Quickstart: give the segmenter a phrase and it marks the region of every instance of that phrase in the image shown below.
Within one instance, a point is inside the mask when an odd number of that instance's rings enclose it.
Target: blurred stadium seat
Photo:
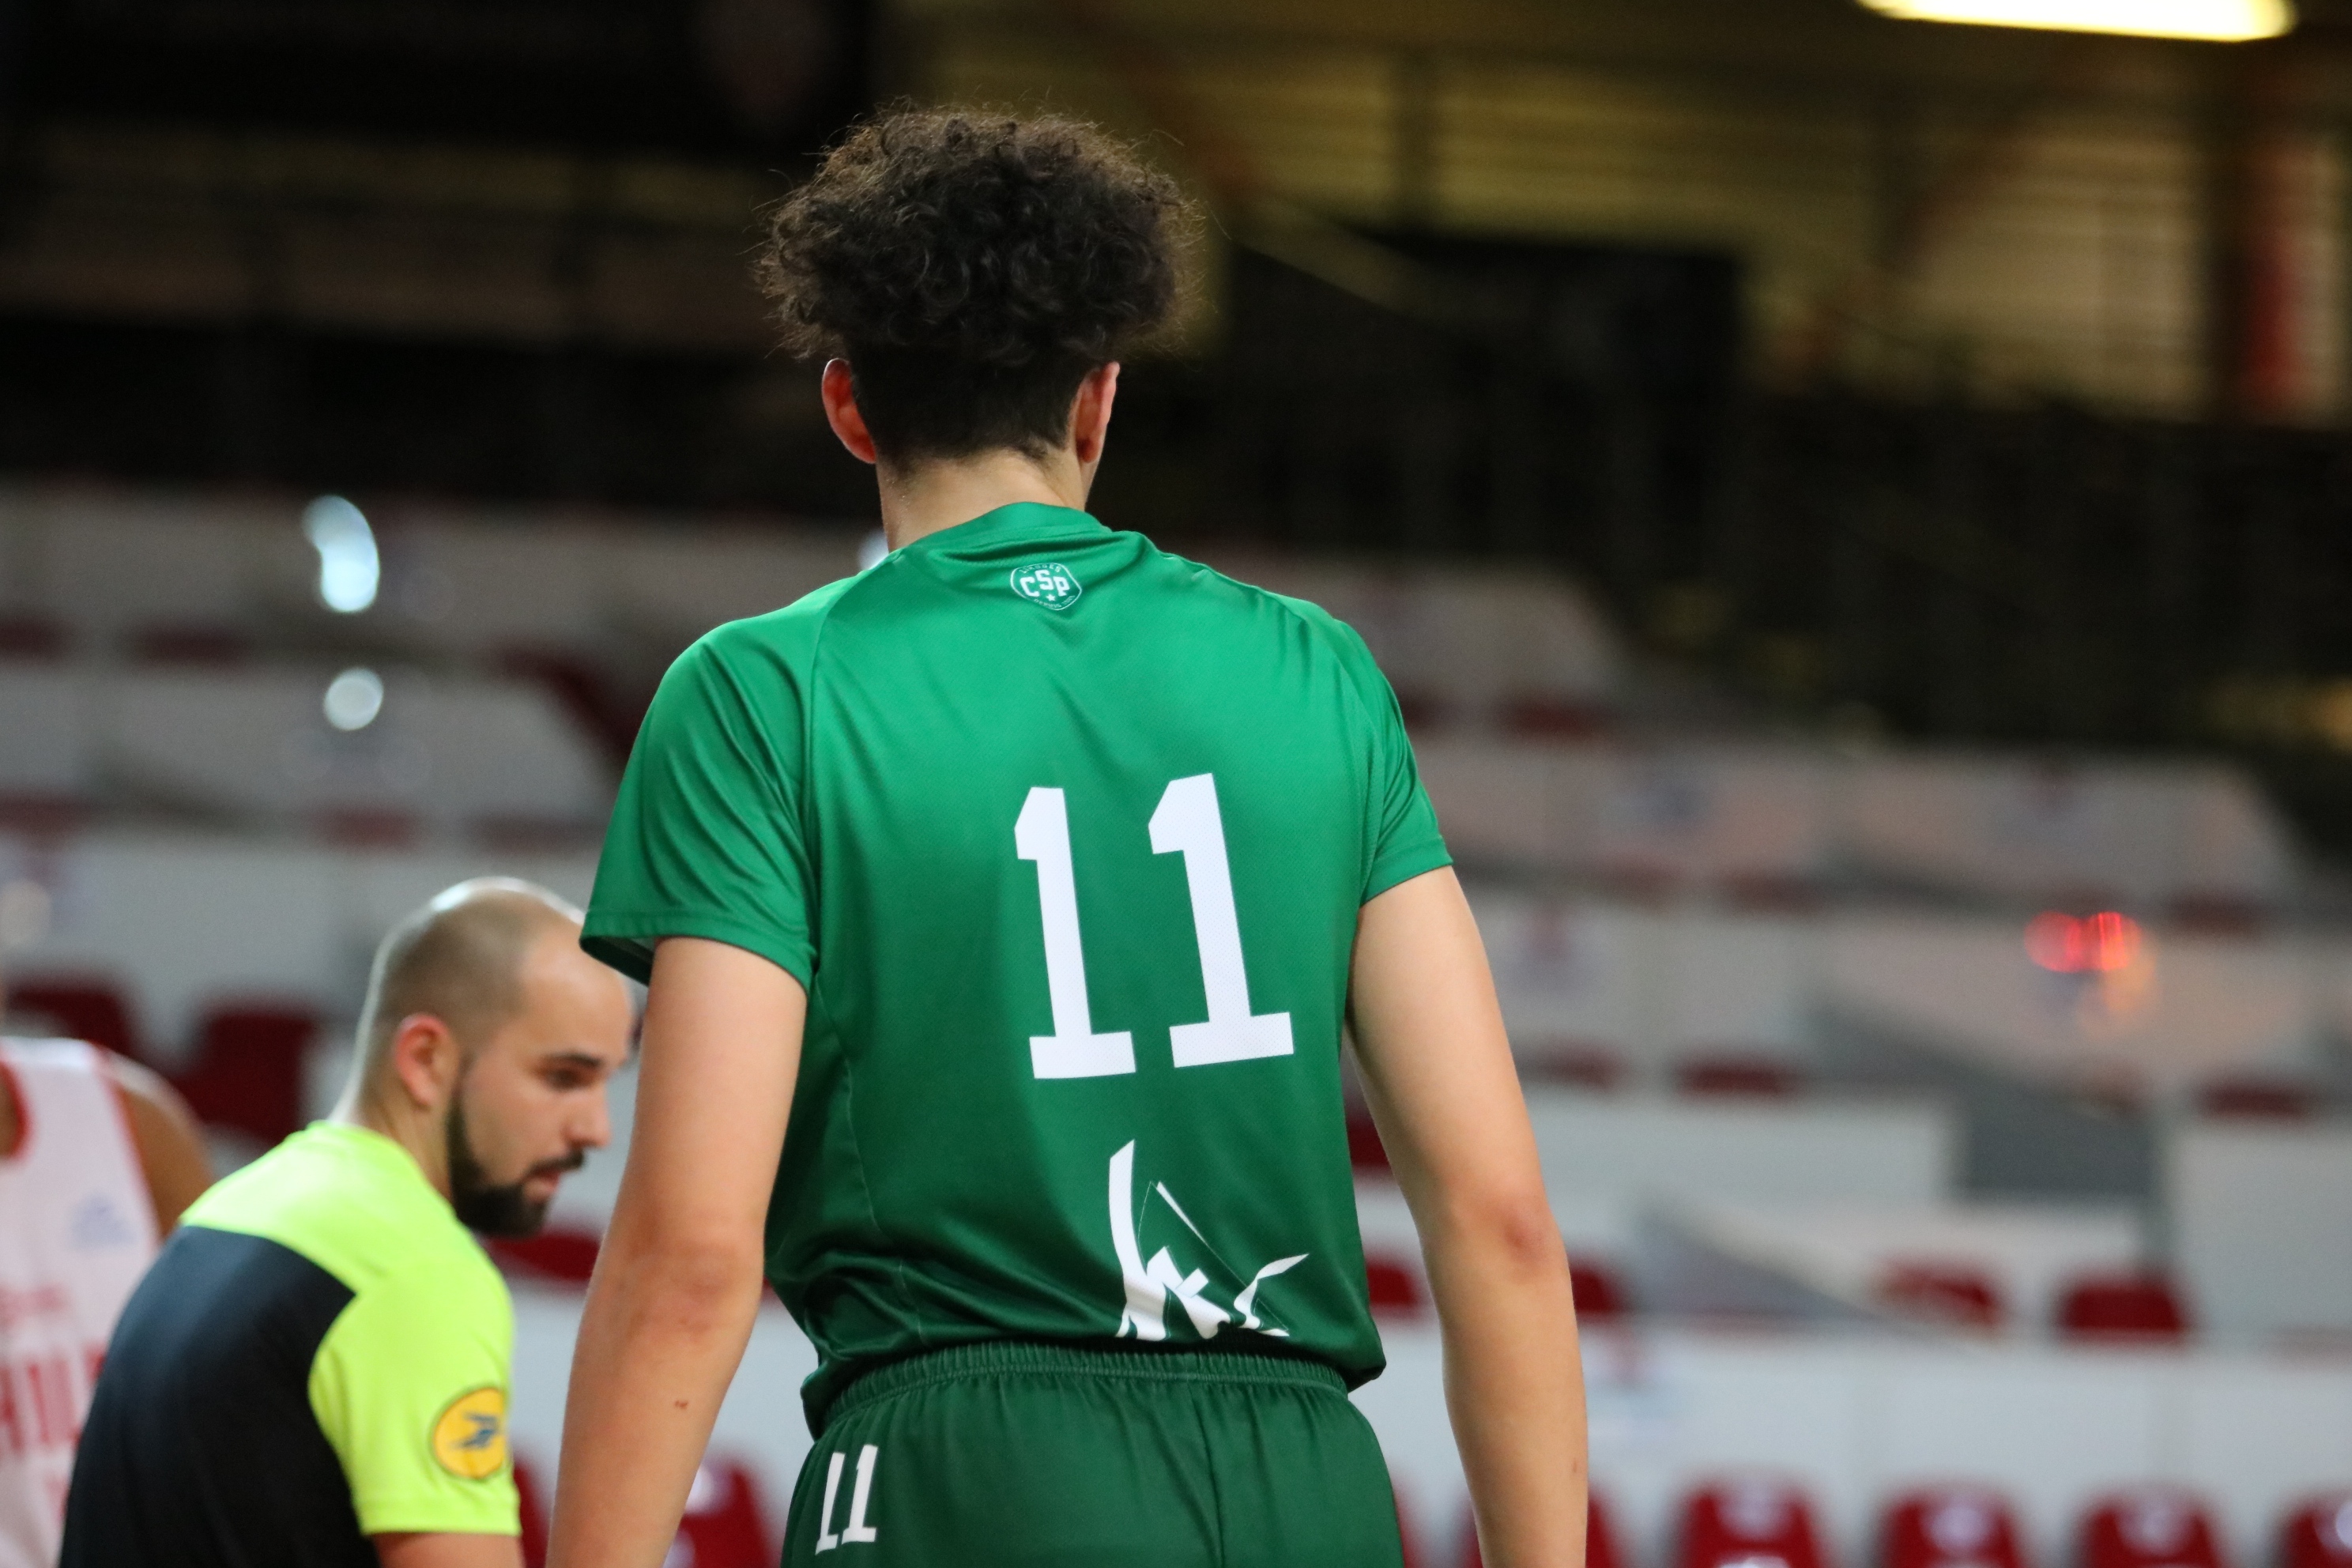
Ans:
[[[520,1519],[520,1547],[524,1568],[545,1568],[548,1542],[548,1494],[543,1490],[535,1467],[518,1455],[512,1460],[512,1472],[518,1494]]]
[[[2105,1498],[2093,1504],[2082,1520],[2080,1568],[2228,1568],[2221,1536],[2201,1499],[2172,1487],[2147,1487]]]
[[[737,1460],[707,1458],[695,1474],[676,1545],[665,1562],[671,1568],[772,1568],[782,1550],[781,1537],[772,1526],[761,1489],[749,1467]],[[845,1510],[850,1504],[845,1497],[840,1505]]]
[[[1375,1316],[1416,1317],[1428,1310],[1428,1300],[1417,1263],[1400,1257],[1384,1256],[1367,1252],[1365,1268],[1370,1305]]]
[[[1791,1063],[1763,1055],[1724,1053],[1688,1057],[1675,1070],[1676,1086],[1685,1093],[1701,1096],[1776,1099],[1793,1096],[1804,1087],[1804,1074]]]
[[[1613,1321],[1628,1316],[1631,1310],[1631,1296],[1618,1272],[1609,1265],[1580,1258],[1570,1258],[1570,1274],[1575,1311],[1580,1322]]]
[[[2342,1492],[2310,1500],[2292,1510],[2282,1522],[2277,1550],[2277,1568],[2344,1568],[2352,1563],[2352,1492]]]
[[[2207,1116],[2224,1119],[2287,1121],[2306,1121],[2317,1114],[2320,1103],[2319,1092],[2309,1084],[2276,1078],[2230,1076],[2209,1079],[2198,1088],[2197,1100],[2199,1110]]]
[[[83,977],[37,975],[21,978],[10,977],[5,984],[5,997],[11,1033],[42,1034],[84,1040],[119,1053],[134,1057],[141,1054],[131,1011],[121,991],[110,981]]]
[[[1684,1503],[1675,1568],[1830,1568],[1810,1500],[1795,1484],[1775,1478],[1754,1476],[1725,1479],[1694,1491]]]
[[[2095,1274],[2075,1279],[2063,1290],[2057,1309],[2057,1328],[2069,1338],[2177,1343],[2189,1336],[2191,1323],[2174,1283],[2163,1276],[2147,1273]]]
[[[1987,1489],[1969,1486],[1943,1486],[1914,1491],[1896,1499],[1886,1510],[1882,1526],[1880,1568],[2028,1568],[2021,1532],[2007,1499]]]
[[[319,1037],[321,1022],[314,1010],[302,1003],[241,1001],[218,1004],[205,1010],[197,1026],[194,1051],[184,1066],[171,1075],[174,1085],[201,1121],[246,1133],[267,1149],[299,1128],[303,1116],[305,1070],[310,1048]]]
[[[1875,1300],[1904,1316],[1951,1326],[1983,1330],[1999,1329],[2007,1315],[1999,1286],[1985,1269],[1966,1265],[1934,1261],[1896,1260],[1888,1266],[1875,1287]]]
[[[534,1237],[498,1238],[487,1243],[490,1255],[503,1268],[537,1281],[585,1287],[592,1276],[601,1247],[601,1237],[596,1232],[551,1224]]]

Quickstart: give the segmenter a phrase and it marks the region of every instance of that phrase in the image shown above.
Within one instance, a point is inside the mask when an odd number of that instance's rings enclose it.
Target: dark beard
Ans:
[[[452,1207],[458,1220],[478,1235],[498,1239],[523,1239],[538,1235],[544,1224],[549,1201],[533,1201],[525,1194],[522,1184],[532,1176],[548,1172],[576,1170],[583,1162],[579,1152],[565,1160],[546,1163],[526,1173],[522,1179],[509,1184],[492,1184],[469,1142],[462,1104],[462,1094],[454,1096],[444,1126]]]

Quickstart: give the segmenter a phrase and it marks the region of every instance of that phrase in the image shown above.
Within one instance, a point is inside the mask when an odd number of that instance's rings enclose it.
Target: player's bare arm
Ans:
[[[195,1118],[179,1095],[157,1073],[119,1056],[109,1056],[109,1067],[115,1079],[153,1206],[158,1235],[171,1230],[189,1205],[212,1184],[211,1166]]]
[[[712,941],[674,938],[658,945],[649,988],[632,1143],[619,1196],[584,1309],[568,1401],[549,1568],[658,1564],[667,1551],[715,1416],[750,1335],[761,1290],[762,1231],[799,1065],[806,997],[794,977],[766,959]]]
[[[383,1568],[520,1568],[522,1560],[519,1541],[511,1536],[480,1534],[406,1532],[373,1537]]]
[[[1374,897],[1361,910],[1351,974],[1351,1010],[1359,1056],[1374,1119],[1418,1227],[1444,1337],[1447,1400],[1475,1508],[1484,1562],[1492,1568],[1577,1568],[1583,1561],[1588,1475],[1582,1384],[1568,1259],[1543,1187],[1538,1155],[1480,937],[1453,870],[1438,868]]]

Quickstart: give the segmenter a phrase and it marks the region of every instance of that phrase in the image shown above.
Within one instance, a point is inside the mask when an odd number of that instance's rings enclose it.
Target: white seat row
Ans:
[[[610,770],[593,742],[541,687],[519,680],[383,669],[380,702],[362,727],[344,731],[330,721],[325,697],[337,668],[114,668],[17,661],[0,665],[0,796],[68,801],[121,794],[231,819],[280,818],[336,812],[396,812],[447,832],[488,819],[599,828],[611,799]]]
[[[1614,743],[1559,744],[1438,735],[1416,745],[1422,773],[1455,852],[1466,860],[1654,881],[1807,883],[1854,873],[1883,881],[2001,897],[2088,896],[2136,901],[2200,900],[2259,907],[2283,899],[2293,886],[2293,854],[2274,811],[2242,773],[2213,763],[2094,763],[2057,771],[2021,755],[1890,752],[1849,759],[1817,744],[1699,742],[1643,748]]]
[[[401,500],[371,506],[383,571],[377,605],[339,626],[363,626],[368,638],[421,654],[492,655],[518,649],[566,651],[607,664],[664,658],[716,624],[779,607],[856,570],[860,543],[872,525],[635,518],[542,511],[515,516]],[[0,490],[0,616],[42,616],[65,626],[75,643],[98,644],[157,626],[320,633],[340,625],[317,601],[318,559],[304,538],[299,497],[165,496],[47,487]],[[1259,557],[1219,558],[1237,576],[1320,603],[1361,630],[1401,689],[1473,717],[1511,700],[1579,707],[1604,706],[1618,688],[1620,658],[1603,618],[1565,582],[1547,574]]]
[[[1599,1047],[1638,1077],[1665,1075],[1695,1058],[1730,1053],[1804,1067],[1825,1013],[2000,1070],[2069,1086],[2164,1089],[2225,1077],[2305,1076],[2323,1068],[2329,1039],[2352,1031],[2352,947],[2338,936],[2288,931],[2252,938],[2136,925],[2127,963],[2058,973],[2036,963],[2024,917],[1851,910],[1815,916],[1659,909],[1589,898],[1555,899],[1472,882],[1472,897],[1515,1040],[1530,1060]]]

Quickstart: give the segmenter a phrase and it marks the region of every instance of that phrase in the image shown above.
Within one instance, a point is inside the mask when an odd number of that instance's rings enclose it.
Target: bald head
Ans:
[[[523,969],[535,946],[549,936],[575,940],[583,916],[578,909],[538,885],[511,878],[483,878],[455,884],[404,920],[384,940],[376,952],[360,1025],[358,1077],[372,1085],[388,1069],[391,1043],[403,1020],[421,1014],[438,1017],[469,1054],[519,1014],[524,1005]]]
[[[538,1230],[562,1176],[611,1136],[604,1085],[629,1055],[633,1007],[624,981],[580,950],[580,911],[543,889],[510,879],[480,879],[452,887],[400,923],[379,948],[361,1022],[360,1053],[337,1118],[381,1131],[404,1146],[466,1225],[488,1236],[524,1237]]]

